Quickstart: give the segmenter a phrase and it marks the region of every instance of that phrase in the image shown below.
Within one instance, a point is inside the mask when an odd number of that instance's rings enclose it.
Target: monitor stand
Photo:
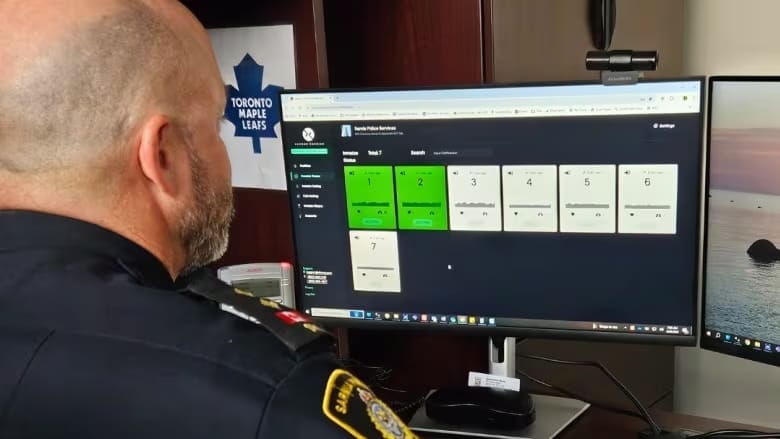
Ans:
[[[536,439],[549,439],[559,434],[588,408],[589,404],[574,399],[541,395],[531,395],[524,391],[521,382],[521,392],[488,390],[484,388],[472,387],[441,389],[431,392],[426,402],[416,412],[409,424],[410,428],[416,432],[475,437],[515,439],[519,438]],[[489,344],[490,374],[508,377],[515,377],[516,358],[515,353],[516,340],[512,337],[491,337]],[[484,420],[488,417],[478,415],[491,409],[501,411],[503,406],[516,409],[516,419],[523,418],[525,426],[489,424]],[[452,417],[465,420],[472,417],[474,422],[455,422],[444,420],[440,417],[434,420],[428,415],[427,404],[433,401],[443,402],[448,400],[452,402],[449,406],[456,407]],[[458,406],[469,412],[468,405],[479,407],[470,412],[477,416],[463,416],[463,412],[458,412]],[[466,400],[472,402],[464,404]],[[435,412],[430,412],[436,417]]]

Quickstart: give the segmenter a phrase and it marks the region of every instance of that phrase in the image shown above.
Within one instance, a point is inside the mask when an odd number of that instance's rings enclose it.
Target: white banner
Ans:
[[[226,118],[221,127],[221,135],[226,145],[232,167],[234,187],[286,190],[286,183],[281,136],[279,90],[296,88],[293,25],[288,25],[212,29],[208,31],[215,51],[219,68],[226,87],[228,97],[225,113]]]

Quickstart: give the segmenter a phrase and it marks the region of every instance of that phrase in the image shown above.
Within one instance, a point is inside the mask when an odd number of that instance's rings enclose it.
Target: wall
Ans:
[[[491,0],[494,77],[495,82],[540,81],[557,81],[579,79],[599,79],[599,73],[585,70],[586,51],[593,50],[588,23],[588,0]],[[611,49],[657,50],[659,56],[658,71],[646,73],[646,77],[658,77],[678,75],[681,68],[682,58],[681,44],[683,31],[683,4],[678,0],[619,0],[617,4],[617,19]]]
[[[733,74],[780,74],[780,28],[776,19],[780,14],[780,3],[776,0],[685,0],[684,71],[696,75]],[[675,378],[675,409],[680,412],[771,427],[780,429],[780,368],[761,364],[694,348],[682,348],[677,351]]]
[[[481,0],[324,0],[330,86],[336,88],[411,86],[458,84],[477,84],[483,82],[482,31]]]

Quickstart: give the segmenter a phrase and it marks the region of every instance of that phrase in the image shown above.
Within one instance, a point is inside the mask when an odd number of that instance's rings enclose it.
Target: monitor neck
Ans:
[[[513,337],[505,337],[491,336],[489,342],[489,373],[493,375],[516,378],[516,339]]]

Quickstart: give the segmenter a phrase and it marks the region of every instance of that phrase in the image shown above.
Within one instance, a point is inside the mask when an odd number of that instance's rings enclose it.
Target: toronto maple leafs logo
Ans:
[[[252,138],[253,151],[257,154],[261,153],[261,138],[276,138],[275,125],[280,122],[279,94],[283,87],[268,84],[264,89],[262,82],[264,67],[257,62],[247,53],[240,63],[233,67],[238,87],[226,86],[227,102],[225,110],[225,118],[235,126],[235,137],[248,137]]]

